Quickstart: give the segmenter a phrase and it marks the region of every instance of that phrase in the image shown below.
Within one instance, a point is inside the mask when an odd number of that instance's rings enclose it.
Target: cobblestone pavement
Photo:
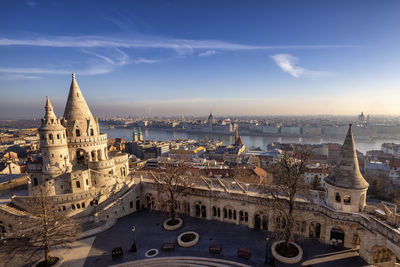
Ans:
[[[266,242],[265,240],[266,232],[256,231],[244,226],[183,216],[184,224],[181,228],[174,231],[163,231],[162,224],[167,216],[158,212],[142,211],[122,218],[111,228],[104,232],[97,234],[86,260],[84,266],[107,266],[143,258],[146,251],[153,248],[159,249],[160,251],[157,257],[180,256],[188,256],[211,257],[235,261],[254,266],[264,266]],[[367,266],[366,262],[359,257],[357,251],[333,247],[312,239],[307,239],[300,243],[304,251],[303,261],[297,265],[286,265],[289,266]],[[177,246],[174,251],[166,252],[160,250],[162,242],[175,242],[178,235],[186,231],[196,231],[200,236],[200,242],[193,247],[185,248]],[[236,255],[238,248],[250,249],[252,253],[250,260],[238,259]],[[209,244],[222,244],[223,248],[222,254],[218,255],[209,254],[208,250]],[[123,247],[124,256],[117,260],[112,260],[111,253],[113,247]],[[131,229],[134,224],[136,228],[135,235],[137,246],[137,253],[132,253],[128,251],[132,243],[132,236]],[[281,263],[276,262],[276,266],[287,266]]]

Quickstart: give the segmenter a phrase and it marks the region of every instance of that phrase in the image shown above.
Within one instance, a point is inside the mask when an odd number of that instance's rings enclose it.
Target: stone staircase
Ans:
[[[248,265],[236,262],[221,259],[198,257],[182,257],[178,256],[176,257],[162,257],[150,258],[134,261],[129,262],[116,265],[113,265],[113,267],[175,267],[179,267],[183,266],[188,267],[251,267]]]

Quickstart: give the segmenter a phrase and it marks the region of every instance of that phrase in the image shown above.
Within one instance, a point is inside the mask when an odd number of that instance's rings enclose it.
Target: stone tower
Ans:
[[[215,122],[214,118],[211,112],[210,113],[210,114],[207,121],[209,129],[210,130],[212,130],[213,125]]]
[[[366,193],[369,185],[362,175],[360,171],[351,125],[351,123],[343,145],[341,149],[339,161],[332,174],[325,179],[327,192],[327,205],[334,209],[351,212],[359,212],[364,208],[366,199]]]
[[[108,160],[107,142],[107,136],[104,134],[100,134],[98,121],[93,116],[88,106],[76,81],[74,73],[72,75],[72,80],[68,97],[64,113],[64,117],[63,124],[66,128],[68,141],[69,152],[73,165],[82,165],[91,167],[93,169],[98,169],[100,168],[107,173],[113,170],[105,170],[110,164],[102,163],[104,164],[93,164],[93,162],[106,161]]]
[[[71,171],[71,166],[69,156],[67,140],[65,127],[61,123],[60,119],[56,117],[53,107],[50,102],[49,98],[47,96],[45,107],[45,116],[41,121],[41,125],[38,130],[40,137],[40,144],[42,156],[42,165],[41,176],[32,176],[31,186],[35,187],[40,184],[44,184],[47,182],[48,186],[52,185],[52,179],[56,178],[62,174]]]
[[[133,128],[133,142],[138,142],[139,139],[138,136],[136,129],[137,128]]]

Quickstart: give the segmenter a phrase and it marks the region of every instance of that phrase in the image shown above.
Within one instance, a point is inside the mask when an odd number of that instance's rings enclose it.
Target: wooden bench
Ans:
[[[239,258],[249,259],[251,255],[251,251],[246,249],[240,248],[239,247],[237,254]]]
[[[164,242],[161,248],[164,251],[170,251],[175,249],[175,243],[173,242]]]
[[[209,253],[216,254],[220,254],[222,251],[222,245],[220,244],[210,244],[209,247]]]
[[[114,259],[119,258],[123,256],[123,252],[122,247],[115,247],[117,248],[113,248],[112,251],[112,258]]]

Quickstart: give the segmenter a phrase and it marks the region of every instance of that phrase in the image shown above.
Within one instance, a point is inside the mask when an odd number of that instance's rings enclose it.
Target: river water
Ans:
[[[234,143],[234,136],[202,133],[192,133],[177,131],[172,131],[160,129],[143,129],[142,132],[144,140],[165,141],[181,138],[186,139],[202,140],[206,139],[221,140],[225,145]],[[247,148],[255,147],[259,147],[264,150],[266,149],[267,145],[273,142],[290,143],[316,144],[327,143],[337,143],[342,144],[344,140],[345,136],[342,138],[322,138],[318,137],[314,138],[280,137],[259,136],[240,135]],[[366,140],[355,140],[357,150],[365,154],[366,151],[373,150],[380,150],[382,143],[400,143],[400,140],[394,138],[392,139],[378,139]],[[122,138],[128,141],[132,141],[132,129],[124,128],[102,128],[101,131],[107,134],[109,138]]]

